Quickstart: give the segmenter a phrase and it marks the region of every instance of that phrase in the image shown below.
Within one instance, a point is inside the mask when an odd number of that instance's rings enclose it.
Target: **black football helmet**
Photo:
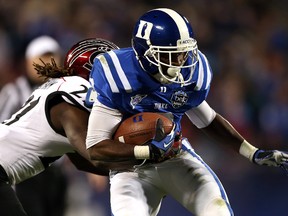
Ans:
[[[119,49],[119,47],[113,43],[107,40],[98,38],[89,38],[91,39],[86,39],[79,42],[72,46],[72,48],[67,52],[64,63],[64,67],[66,68],[73,69],[75,74],[84,78],[88,81],[93,64],[95,58],[100,54],[110,51],[110,50]]]

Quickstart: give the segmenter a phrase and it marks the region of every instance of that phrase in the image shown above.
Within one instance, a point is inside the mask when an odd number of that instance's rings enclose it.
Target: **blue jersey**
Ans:
[[[197,106],[206,99],[209,90],[212,77],[212,72],[206,57],[199,50],[199,60],[195,68],[191,82],[187,85],[183,85],[175,83],[169,84],[162,84],[155,79],[149,74],[142,69],[138,61],[132,48],[124,48],[112,51],[99,56],[95,59],[90,78],[91,83],[98,94],[97,99],[103,104],[107,106],[118,110],[123,113],[124,117],[128,117],[139,112],[170,112],[174,114],[174,121],[179,122],[185,111]],[[184,80],[189,74],[190,68],[185,68],[181,70]]]

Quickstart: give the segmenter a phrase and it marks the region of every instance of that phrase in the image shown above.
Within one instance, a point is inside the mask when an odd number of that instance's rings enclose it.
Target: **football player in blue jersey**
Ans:
[[[187,115],[194,125],[218,142],[236,151],[256,164],[280,167],[285,167],[288,157],[286,153],[276,150],[262,150],[255,147],[245,140],[230,123],[211,108],[206,101],[212,78],[212,71],[206,57],[198,48],[191,25],[185,17],[173,10],[165,8],[159,8],[147,12],[138,19],[133,32],[132,47],[111,51],[97,57],[94,63],[90,80],[97,94],[97,99],[94,104],[89,118],[88,131],[86,143],[91,159],[109,162],[118,162],[137,159],[145,161],[129,169],[117,170],[111,169],[110,175],[111,193],[111,205],[113,216],[140,216],[157,215],[164,196],[168,194],[180,203],[193,214],[199,216],[226,216],[234,214],[222,185],[216,175],[193,149],[186,138],[182,138],[182,144],[178,151],[174,141],[178,141],[181,133],[180,122],[183,115]],[[173,113],[175,126],[169,135],[162,137],[156,132],[155,138],[145,145],[129,145],[113,140],[113,134],[122,120],[132,115],[141,112]],[[161,129],[161,122],[157,121],[157,127]],[[173,157],[167,157],[172,152]]]

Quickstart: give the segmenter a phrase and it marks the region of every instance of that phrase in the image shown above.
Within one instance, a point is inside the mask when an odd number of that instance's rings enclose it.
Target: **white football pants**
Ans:
[[[220,181],[215,174],[203,160],[194,151],[186,139],[183,139],[183,145],[188,146],[187,150],[183,151],[176,157],[157,164],[148,164],[129,172],[119,172],[110,176],[111,209],[114,216],[156,216],[160,208],[163,197],[168,194],[180,203],[187,209],[196,216],[232,216],[234,215],[223,187]]]

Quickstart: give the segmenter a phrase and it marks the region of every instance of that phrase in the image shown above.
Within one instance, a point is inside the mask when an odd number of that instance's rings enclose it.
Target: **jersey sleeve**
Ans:
[[[199,60],[197,65],[195,69],[195,72],[193,76],[193,80],[194,80],[196,84],[195,86],[195,90],[201,91],[206,90],[210,91],[209,90],[211,83],[213,75],[213,73],[208,60],[205,55],[201,52],[199,50],[198,56]]]
[[[97,93],[97,100],[103,104],[111,108],[115,108],[112,101],[113,101],[113,93],[111,87],[111,81],[108,80],[106,76],[109,76],[109,67],[106,59],[102,56],[95,58],[94,64],[92,70],[90,74],[90,80],[89,80],[92,86]]]
[[[198,56],[199,60],[194,72],[193,77],[193,81],[195,84],[194,88],[194,92],[193,99],[194,97],[193,106],[195,107],[201,104],[207,98],[210,88],[213,76],[213,73],[207,58],[206,57],[203,53],[199,51]]]
[[[86,80],[80,77],[76,76],[71,76],[73,77],[64,77],[64,82],[60,85],[56,94],[61,94],[62,98],[68,103],[76,106],[83,109],[83,108],[88,111],[91,111],[90,107],[86,104],[86,100],[87,93],[90,87],[91,87],[90,83]]]
[[[207,89],[206,89],[198,91],[194,91],[192,97],[192,105],[193,107],[197,107],[199,105],[204,101],[205,101],[207,97],[209,92],[209,88]]]

